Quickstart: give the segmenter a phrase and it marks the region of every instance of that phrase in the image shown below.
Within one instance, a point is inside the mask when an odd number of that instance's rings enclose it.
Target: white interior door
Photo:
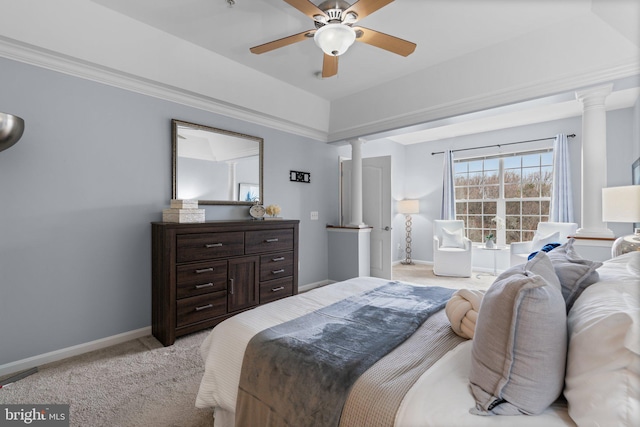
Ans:
[[[383,157],[367,158],[363,159],[362,171],[363,177],[363,222],[372,228],[370,255],[371,276],[391,279],[391,219],[392,213],[391,190],[391,156],[381,156]],[[351,203],[351,181],[352,163],[350,159],[342,162],[341,198],[342,216],[343,224],[347,225],[350,221]]]

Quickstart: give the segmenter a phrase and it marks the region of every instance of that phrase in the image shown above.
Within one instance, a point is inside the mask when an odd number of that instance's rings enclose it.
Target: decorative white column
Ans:
[[[352,147],[352,171],[351,194],[351,220],[349,224],[350,227],[361,228],[365,228],[366,225],[363,221],[363,189],[362,166],[362,145],[363,141],[360,139],[354,139],[349,141]]]
[[[236,168],[237,162],[228,162],[228,194],[229,200],[233,201],[237,201],[237,192],[238,190],[237,185]]]
[[[576,237],[585,238],[614,238],[614,233],[608,229],[602,219],[602,188],[606,187],[607,181],[607,161],[606,120],[605,99],[611,93],[613,85],[609,84],[576,92],[576,99],[581,102],[583,107],[582,126],[582,178],[581,209],[582,227],[577,230]]]

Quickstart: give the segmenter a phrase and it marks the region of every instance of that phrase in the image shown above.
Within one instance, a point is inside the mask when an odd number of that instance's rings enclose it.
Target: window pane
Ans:
[[[539,217],[525,216],[523,216],[521,226],[522,230],[531,230],[535,231],[537,229],[537,225],[539,221]]]
[[[509,215],[519,215],[521,211],[521,206],[520,208],[521,202],[519,201],[515,201],[511,202],[506,202],[505,204],[506,210],[506,214]]]
[[[498,172],[497,170],[494,170],[490,171],[485,171],[484,176],[483,183],[486,185],[498,185],[499,183],[499,177]]]
[[[492,214],[494,217],[497,211],[497,203],[495,202],[485,202],[483,205],[485,214]]]
[[[467,199],[468,189],[467,187],[455,187],[455,197],[457,200],[462,199]]]
[[[467,206],[466,202],[457,202],[456,205],[456,214],[466,214],[467,212]]]
[[[477,199],[475,200],[482,199],[483,195],[482,187],[478,186],[472,186],[470,187],[469,188],[469,192],[468,197],[470,200]]]
[[[553,172],[552,167],[546,166],[541,169],[541,197],[551,197],[551,190],[552,186]]]
[[[467,163],[465,162],[454,162],[454,173],[456,174],[464,172],[466,173],[467,169]]]
[[[541,164],[544,165],[553,165],[553,151],[549,151],[549,152],[541,154]]]
[[[520,216],[506,216],[505,219],[505,226],[507,230],[519,230],[520,228]]]
[[[485,162],[484,166],[485,170],[496,170],[496,172],[499,168],[499,160],[498,158],[495,158],[491,159],[486,159]]]
[[[468,213],[471,215],[478,215],[482,214],[482,202],[469,202],[468,205]]]
[[[522,158],[522,166],[524,167],[535,166],[539,166],[540,164],[540,155],[541,154],[537,153],[535,154],[523,155]]]
[[[507,183],[514,183],[519,184],[521,180],[521,174],[520,169],[506,169],[504,173],[504,182]]]
[[[519,184],[505,184],[504,187],[504,197],[507,199],[516,198],[520,198],[521,196],[521,189]]]
[[[534,183],[528,182],[523,184],[522,189],[522,197],[525,198],[539,197],[539,189],[537,185]]]
[[[469,230],[468,231],[467,236],[471,241],[476,242],[482,242],[483,240],[482,231],[480,230],[471,229]]]
[[[510,244],[514,242],[519,242],[521,241],[520,236],[521,235],[520,231],[508,230],[506,233],[506,244]]]
[[[469,216],[466,224],[468,228],[481,228],[481,217],[479,216]]]
[[[525,215],[539,215],[540,213],[540,202],[538,201],[523,201],[522,204],[522,214]]]
[[[497,199],[499,196],[499,185],[496,185],[492,186],[485,186],[484,189],[484,198],[487,199]]]
[[[550,201],[541,201],[540,204],[540,211],[542,215],[548,215],[550,212]],[[548,220],[544,220],[545,223]]]
[[[521,237],[522,240],[520,241],[529,241],[533,240],[534,232],[532,231],[523,231]]]
[[[507,168],[520,168],[521,166],[521,157],[519,156],[510,156],[504,158],[504,167]]]
[[[461,186],[468,185],[468,176],[465,172],[464,174],[456,174],[454,177],[454,182],[455,186]]]
[[[476,161],[468,161],[468,167],[470,172],[481,171],[482,171],[483,163],[483,161],[482,160],[478,160]]]

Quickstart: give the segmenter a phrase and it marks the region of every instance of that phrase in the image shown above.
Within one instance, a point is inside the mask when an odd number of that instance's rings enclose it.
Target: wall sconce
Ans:
[[[24,120],[19,117],[5,113],[0,112],[0,151],[3,151],[9,148],[17,142],[21,137],[24,131]]]
[[[627,223],[640,222],[640,185],[630,185],[626,186],[605,188],[602,189],[602,220],[605,222],[625,222]],[[640,251],[640,228],[635,228],[635,234],[619,237],[614,243],[612,247],[612,257],[634,251]]]
[[[412,223],[411,214],[415,214],[419,213],[419,200],[414,200],[407,199],[399,201],[397,206],[398,212],[405,215],[406,223],[405,221],[406,231],[406,239],[405,260],[400,263],[407,265],[410,265],[414,264],[411,258],[411,233]]]

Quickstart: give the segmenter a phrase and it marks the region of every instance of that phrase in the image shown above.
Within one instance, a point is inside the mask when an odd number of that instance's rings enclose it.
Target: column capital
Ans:
[[[590,88],[575,92],[576,99],[583,104],[584,108],[602,105],[604,107],[604,102],[606,97],[611,94],[613,87],[613,83],[608,84]]]

